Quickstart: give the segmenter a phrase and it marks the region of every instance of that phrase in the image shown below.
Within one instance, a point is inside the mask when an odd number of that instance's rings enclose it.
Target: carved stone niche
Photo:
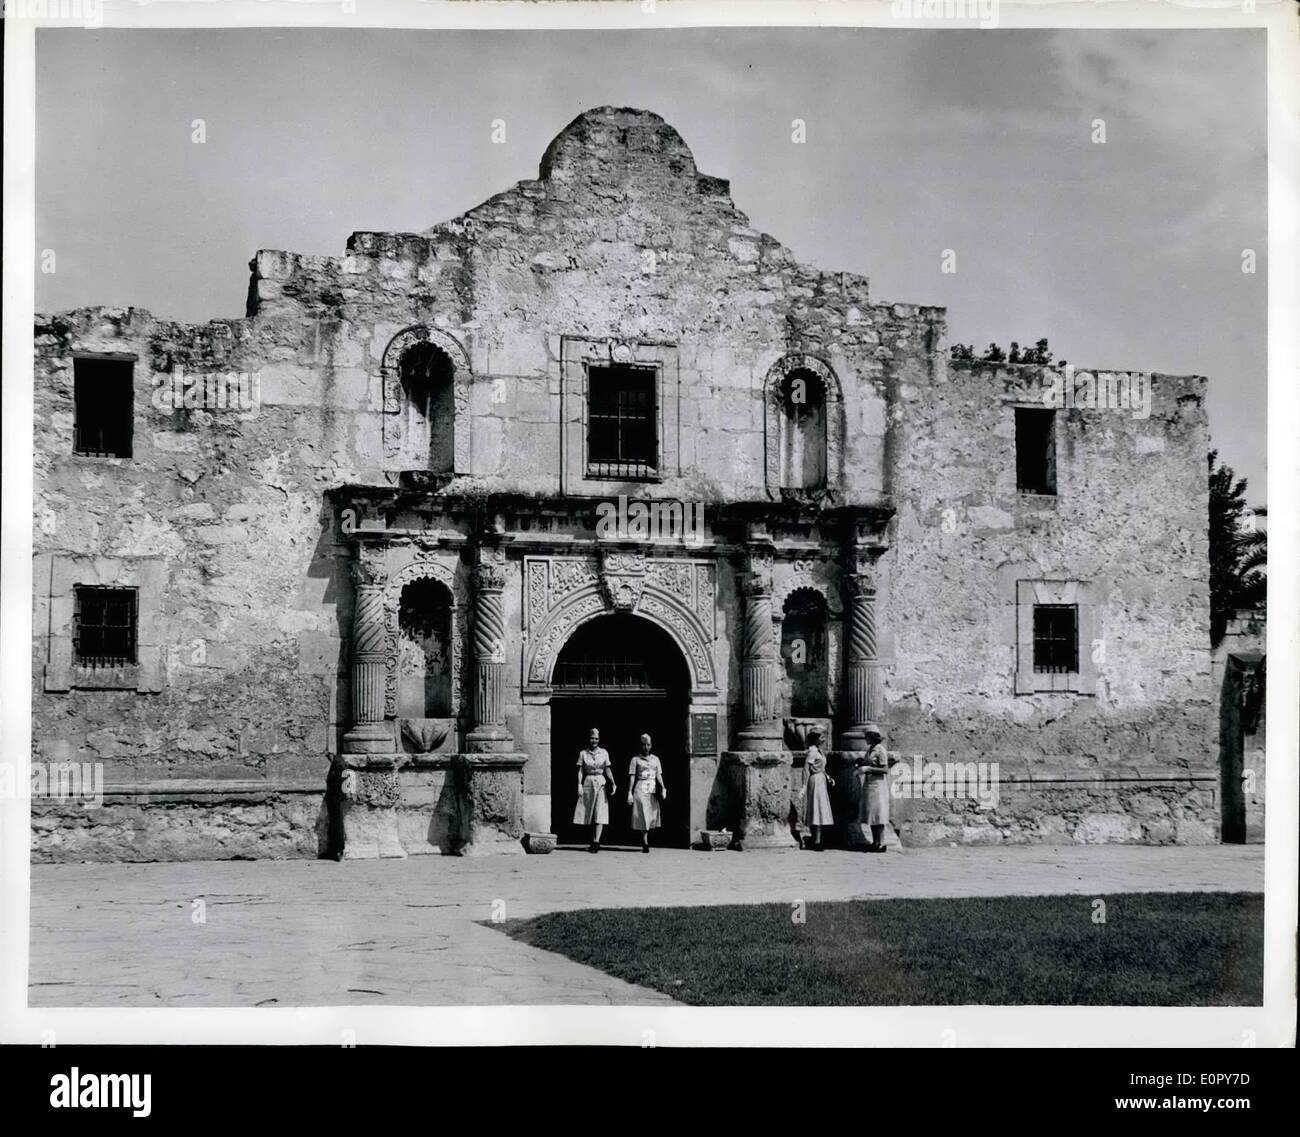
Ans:
[[[842,440],[844,427],[843,400],[838,377],[824,360],[805,352],[794,351],[784,354],[769,369],[764,382],[765,454],[765,482],[769,497],[775,500],[785,498],[820,507],[833,499],[843,480]],[[797,374],[811,385],[809,405],[817,407],[814,423],[793,423],[787,382]],[[804,463],[816,456],[807,447],[820,448],[819,472],[810,477]],[[803,471],[798,478],[792,478],[789,466],[794,459]],[[811,427],[816,437],[803,437]]]
[[[412,349],[423,344],[431,345],[445,355],[451,366],[451,399],[453,411],[452,469],[442,472],[462,475],[470,473],[471,401],[473,378],[469,354],[459,340],[441,328],[429,325],[414,325],[398,333],[385,348],[381,366],[384,418],[383,426],[385,464],[388,469],[423,468],[412,463],[407,410],[402,388],[403,360]]]
[[[454,724],[460,720],[464,701],[464,639],[468,608],[468,599],[464,579],[455,566],[454,554],[423,553],[402,564],[387,577],[384,593],[384,632],[385,654],[384,713],[387,719],[398,719],[402,636],[400,618],[402,594],[407,585],[426,580],[435,582],[444,590],[449,603],[449,626],[446,631],[446,657],[443,662],[448,672],[448,688],[445,715],[411,717],[415,719],[445,718]],[[455,746],[454,730],[448,747],[444,739],[431,747],[435,750],[449,749]],[[413,739],[405,739],[408,750]],[[395,558],[402,554],[395,550]]]

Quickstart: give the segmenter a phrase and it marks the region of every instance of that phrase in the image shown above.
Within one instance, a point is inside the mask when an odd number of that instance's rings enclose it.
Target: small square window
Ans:
[[[1055,416],[1054,410],[1017,407],[1015,411],[1015,430],[1017,487],[1021,492],[1047,495],[1055,495],[1057,491],[1056,480]]]
[[[96,587],[79,585],[74,587],[74,620],[73,633],[74,661],[77,666],[95,668],[114,668],[135,665],[137,661],[137,589],[133,587]]]
[[[120,359],[77,357],[74,362],[74,452],[86,456],[132,458],[133,420],[133,361]]]
[[[590,366],[588,376],[587,472],[590,477],[623,478],[648,478],[657,475],[658,456],[657,405],[656,393],[657,375],[655,368],[623,365]]]
[[[1036,604],[1033,608],[1033,669],[1035,673],[1072,674],[1079,671],[1078,648],[1078,609],[1076,605],[1053,604]]]

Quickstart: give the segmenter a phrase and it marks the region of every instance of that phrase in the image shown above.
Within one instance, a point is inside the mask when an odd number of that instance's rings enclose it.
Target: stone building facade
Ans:
[[[943,309],[873,300],[865,277],[804,266],[734,206],[727,181],[701,174],[679,133],[649,112],[602,107],[579,116],[549,145],[537,176],[422,234],[354,233],[342,257],[257,254],[244,318],[181,326],[137,310],[82,309],[36,321],[36,580],[33,684],[35,760],[103,767],[103,804],[34,800],[34,856],[45,859],[368,856],[522,850],[526,832],[570,838],[577,748],[599,724],[623,782],[637,734],[651,732],[670,788],[662,840],[682,846],[724,828],[746,849],[793,844],[808,730],[820,725],[833,755],[841,842],[860,840],[850,768],[872,720],[917,782],[894,802],[902,844],[1217,840],[1217,744],[1208,637],[1205,380],[1117,371],[1085,376],[1089,390],[1126,393],[1123,408],[1068,397],[1049,407],[1043,391],[1086,382],[1053,366],[950,361]],[[997,803],[964,792],[924,793],[927,766],[952,772],[996,763]]]

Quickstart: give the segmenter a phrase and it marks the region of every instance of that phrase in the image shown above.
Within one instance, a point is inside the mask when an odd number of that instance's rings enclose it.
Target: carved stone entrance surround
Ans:
[[[775,524],[739,520],[720,506],[718,530],[699,547],[581,540],[576,502],[520,503],[517,512],[399,489],[359,490],[361,525],[351,534],[355,586],[350,667],[353,715],[338,760],[339,833],[343,856],[402,856],[407,851],[520,851],[524,829],[543,831],[550,818],[550,705],[555,662],[568,637],[589,621],[618,611],[633,614],[663,629],[680,651],[687,670],[693,831],[731,824],[743,848],[791,846],[790,805],[797,786],[779,691],[781,627],[787,600],[798,591],[820,594],[827,614],[828,722],[841,728],[831,759],[848,768],[865,745],[863,725],[883,716],[875,603],[886,513],[837,511]],[[456,738],[444,753],[404,754],[397,725],[398,610],[403,586],[426,577],[440,582],[451,596],[452,719]],[[418,780],[420,809],[445,813],[446,843],[431,849],[407,795]],[[722,613],[719,572],[734,573],[734,599]],[[741,688],[727,695],[729,657]],[[717,633],[724,617],[731,631],[726,641]]]
[[[714,668],[716,568],[710,561],[647,556],[644,550],[601,549],[596,555],[525,556],[524,695],[535,701],[548,695],[555,661],[563,644],[578,627],[596,617],[616,611],[631,611],[664,629],[682,650],[690,672],[692,698],[696,702],[717,698],[717,686]]]

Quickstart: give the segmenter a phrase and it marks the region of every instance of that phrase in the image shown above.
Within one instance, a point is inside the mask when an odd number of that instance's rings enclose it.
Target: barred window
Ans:
[[[624,365],[589,367],[587,455],[587,472],[589,476],[619,478],[647,478],[656,475],[658,462],[657,443],[656,369]]]
[[[1077,605],[1051,604],[1035,604],[1033,610],[1033,671],[1039,673],[1074,673],[1079,670],[1078,649],[1078,609]]]
[[[97,587],[76,585],[74,589],[74,658],[77,665],[95,668],[111,668],[137,664],[137,589],[133,587]]]
[[[133,424],[133,361],[120,359],[77,357],[74,361],[74,452],[85,456],[132,458]]]

